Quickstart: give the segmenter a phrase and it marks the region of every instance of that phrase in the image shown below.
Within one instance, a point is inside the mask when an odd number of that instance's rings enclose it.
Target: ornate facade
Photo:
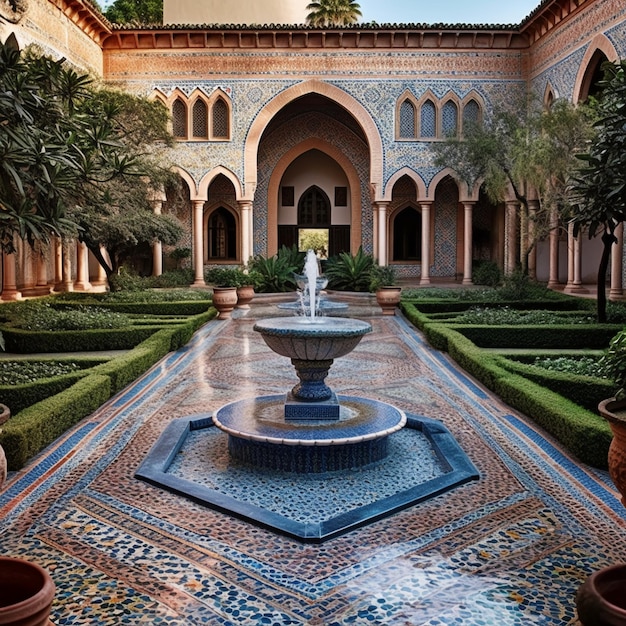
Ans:
[[[282,244],[295,244],[303,231],[314,229],[326,232],[329,254],[360,247],[374,254],[381,264],[395,264],[400,276],[425,284],[448,280],[470,284],[472,265],[477,259],[494,260],[508,271],[518,262],[520,245],[515,198],[493,207],[479,191],[456,181],[453,172],[434,167],[431,146],[451,132],[462,135],[465,122],[486,117],[497,103],[518,98],[531,89],[547,102],[560,97],[576,102],[586,98],[602,61],[626,57],[626,8],[622,0],[546,0],[519,26],[483,26],[365,25],[324,29],[288,25],[255,26],[175,25],[144,28],[113,27],[85,0],[29,0],[24,13],[12,21],[0,15],[0,38],[14,33],[21,45],[36,42],[47,52],[63,56],[134,93],[157,99],[170,111],[176,144],[170,155],[189,191],[188,238],[196,284],[202,284],[206,265],[245,263],[253,254],[273,255]],[[81,246],[64,250],[59,245],[47,262],[37,261],[24,246],[13,259],[5,255],[3,300],[48,289],[91,289],[104,279]],[[533,251],[530,271],[553,287],[576,291],[595,278],[600,245],[557,228]],[[623,245],[620,240],[611,269],[611,297],[621,297]],[[159,245],[154,249],[153,272],[160,272],[166,259]]]

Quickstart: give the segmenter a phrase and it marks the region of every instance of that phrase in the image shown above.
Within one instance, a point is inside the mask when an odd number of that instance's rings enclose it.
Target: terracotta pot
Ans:
[[[618,564],[600,570],[592,574],[578,590],[576,601],[579,619],[584,626],[624,626],[626,622],[626,564]]]
[[[626,400],[617,400],[611,398],[603,401],[599,404],[598,409],[599,413],[608,421],[613,434],[613,438],[609,447],[608,460],[609,473],[614,484],[622,496],[621,502],[626,506]]]
[[[249,303],[253,300],[255,293],[253,286],[249,285],[237,287],[237,295],[238,299],[237,304],[237,308],[242,309],[250,309]]]
[[[0,444],[0,486],[1,488],[6,479],[7,471],[7,462],[5,452]],[[10,410],[5,404],[0,404],[0,425],[6,422],[10,418],[11,414]]]
[[[376,292],[376,300],[378,304],[382,309],[382,315],[395,315],[395,310],[399,303],[401,298],[401,287],[393,286],[382,286]]]
[[[55,592],[55,586],[48,572],[38,565],[29,561],[16,558],[0,557],[0,625],[25,626],[48,626],[51,606]]]
[[[214,287],[213,292],[213,305],[217,310],[219,314],[217,319],[229,319],[232,312],[236,305],[238,300],[236,287]]]

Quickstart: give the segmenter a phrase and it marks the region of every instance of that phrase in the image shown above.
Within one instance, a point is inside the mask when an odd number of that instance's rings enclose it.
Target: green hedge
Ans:
[[[14,414],[40,401],[57,394],[71,386],[79,380],[91,373],[87,370],[79,370],[51,378],[39,379],[29,383],[8,386],[0,385],[0,398],[2,398],[2,403],[9,407]]]
[[[558,440],[581,461],[595,467],[606,469],[607,465],[608,451],[612,438],[612,434],[609,425],[598,415],[581,407],[560,395],[533,382],[511,373],[507,376],[498,379],[495,384],[494,391],[502,400],[519,411],[529,416]]]
[[[477,325],[455,324],[450,323],[448,327],[461,333],[480,347],[489,348],[562,348],[566,346],[570,348],[603,349],[607,347],[612,337],[624,327],[622,325],[602,324],[591,324],[509,325]]]
[[[562,396],[557,390],[564,391],[562,376],[554,376],[550,385],[535,382],[505,367],[501,357],[487,352],[475,344],[464,332],[470,327],[425,321],[416,309],[406,302],[403,309],[409,320],[415,320],[422,324],[422,329],[429,343],[436,349],[447,352],[461,367],[501,398],[504,402],[530,418],[556,438],[583,462],[599,468],[606,468],[609,444],[612,438],[610,427],[593,409],[589,410]],[[561,348],[565,345],[563,337],[570,332],[574,333],[580,343],[599,343],[603,338],[605,343],[595,347],[606,347],[615,330],[602,326],[602,332],[595,326],[590,338],[584,341],[586,327],[577,326],[576,330],[566,326],[566,333],[558,333],[562,327],[552,326],[549,331],[561,338],[556,342],[548,342]],[[520,333],[520,327],[510,327],[512,331],[524,336],[517,344],[531,343],[529,337],[534,333],[546,336],[545,332],[537,333],[538,327],[534,326]],[[486,326],[467,334],[481,337],[498,327]],[[510,333],[502,333],[497,336],[511,338]],[[551,375],[546,369],[546,377]],[[610,397],[610,391],[604,397]]]
[[[79,331],[36,331],[8,328],[2,328],[7,352],[23,354],[61,352],[72,352],[114,350],[128,350],[142,342],[162,327],[156,325],[113,329],[99,329]]]
[[[97,410],[110,396],[110,379],[106,376],[92,374],[83,378],[67,389],[27,408],[15,415],[0,428],[0,444],[4,449],[9,470],[19,470],[33,456],[42,450],[80,420]]]
[[[615,384],[611,381],[605,379],[550,370],[542,367],[523,363],[499,355],[494,358],[500,366],[509,371],[520,375],[563,396],[578,405],[588,410],[595,412],[600,401],[612,396],[615,391]]]
[[[413,299],[409,298],[402,300],[406,303],[415,306],[420,312],[428,314],[439,313],[454,313],[463,312],[475,307],[486,308],[501,308],[506,307],[519,310],[546,310],[558,312],[563,311],[588,311],[593,310],[589,302],[580,298],[570,298],[561,299],[514,301],[446,300],[422,300],[418,298]]]
[[[135,380],[165,355],[187,343],[197,329],[216,315],[217,311],[213,307],[206,312],[188,319],[185,323],[152,331],[151,335],[140,344],[126,353],[96,366],[77,382],[60,392],[18,412],[0,429],[0,444],[5,449],[9,470],[18,470],[33,456],[86,416],[91,414],[113,395]]]
[[[99,302],[89,303],[89,305],[119,313],[134,314],[165,315],[170,315],[189,316],[201,314],[206,312],[212,304],[211,297],[204,300],[193,300],[173,302],[151,302],[147,303],[137,302]],[[71,308],[76,307],[76,303],[70,302],[58,301],[54,302],[54,309]]]

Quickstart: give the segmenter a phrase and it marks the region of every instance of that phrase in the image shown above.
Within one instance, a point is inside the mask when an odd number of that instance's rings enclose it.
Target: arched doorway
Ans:
[[[401,210],[395,217],[393,221],[393,226],[392,261],[396,262],[401,261],[420,261],[422,256],[422,221],[420,212],[415,208],[411,206],[407,206]]]
[[[232,213],[221,205],[210,214],[207,222],[208,228],[207,238],[208,246],[207,254],[209,262],[216,261],[235,261],[237,258],[237,241],[236,220]]]

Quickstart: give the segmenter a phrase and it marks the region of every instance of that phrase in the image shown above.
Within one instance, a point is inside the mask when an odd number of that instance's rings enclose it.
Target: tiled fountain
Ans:
[[[370,324],[361,320],[320,316],[316,301],[320,284],[315,255],[309,250],[305,266],[306,285],[305,304],[301,315],[260,320],[253,327],[275,353],[290,358],[300,381],[288,393],[236,400],[220,408],[212,414],[178,419],[169,425],[136,473],[137,477],[214,508],[304,541],[320,542],[379,519],[479,477],[476,470],[446,428],[434,420],[407,414],[391,404],[362,397],[337,395],[325,382],[334,359],[348,355],[372,329]],[[335,503],[326,511],[321,504],[319,517],[312,519],[276,502],[279,485],[285,482],[297,491],[310,488],[311,476],[316,476],[320,486],[333,484],[341,492],[343,477],[347,486],[356,474],[367,484],[373,483],[373,491],[356,505],[352,502],[343,509]],[[195,459],[203,468],[181,464],[178,456],[198,446],[198,436],[215,437],[215,427],[226,434],[229,459],[227,471],[208,459]],[[401,431],[411,439],[390,455],[390,438]],[[203,471],[226,476],[198,480]],[[255,493],[253,498],[244,494],[246,482]],[[312,492],[311,499],[322,501],[327,496]],[[238,473],[235,481],[227,476],[229,471]],[[268,494],[259,493],[259,480]],[[352,498],[340,496],[338,500],[346,502]],[[317,507],[316,502],[308,502],[305,506]],[[381,479],[386,485],[375,485]]]

